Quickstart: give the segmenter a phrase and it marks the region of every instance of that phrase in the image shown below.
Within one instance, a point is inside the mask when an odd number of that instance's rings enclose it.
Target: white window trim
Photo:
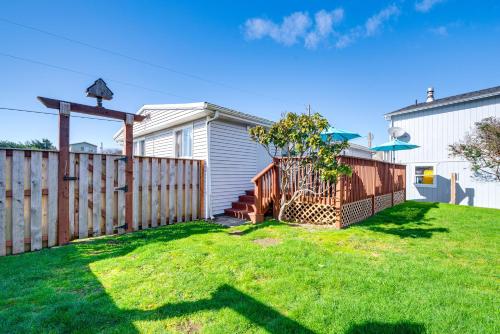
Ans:
[[[190,124],[176,127],[172,129],[173,138],[172,142],[173,148],[173,153],[174,157],[179,158],[182,159],[192,159],[194,151],[194,123]],[[176,133],[183,130],[188,128],[192,129],[191,130],[191,156],[179,156],[177,157],[176,146]]]
[[[144,141],[144,152],[142,152],[142,155],[137,154],[137,156],[145,156],[146,144],[146,138],[144,137],[138,137],[140,138],[135,138],[133,141],[134,149],[135,151],[136,144],[137,146],[140,141]],[[136,155],[135,152],[134,155]]]
[[[413,183],[415,187],[424,188],[436,188],[437,186],[437,175],[438,177],[437,170],[437,164],[435,163],[417,163],[413,165],[412,175],[413,173]],[[416,178],[415,169],[419,167],[433,167],[433,173],[434,171],[433,178],[433,184],[426,184],[416,183]]]

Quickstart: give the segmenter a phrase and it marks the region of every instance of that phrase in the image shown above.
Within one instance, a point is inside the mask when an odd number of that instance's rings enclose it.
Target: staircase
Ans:
[[[247,190],[244,195],[239,196],[238,201],[232,203],[231,208],[225,209],[224,212],[225,215],[240,219],[246,220],[250,220],[249,213],[254,212],[254,208],[255,200],[254,190]]]

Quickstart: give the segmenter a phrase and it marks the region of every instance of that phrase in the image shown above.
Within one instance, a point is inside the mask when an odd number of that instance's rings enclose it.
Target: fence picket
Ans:
[[[167,183],[167,160],[165,159],[161,159],[160,174],[160,224],[162,225],[166,225],[167,221],[167,208],[168,208],[166,187]]]
[[[15,254],[23,253],[25,249],[24,242],[24,151],[14,151],[12,155],[12,253]]]
[[[0,150],[0,256],[6,255],[6,226],[7,228],[6,219],[7,218],[6,211],[6,154],[5,150]]]
[[[134,158],[133,181],[133,230],[136,231],[138,230],[139,222],[139,179],[140,181],[139,174],[139,168],[140,164],[138,158]]]
[[[88,154],[79,154],[79,199],[78,222],[78,238],[80,239],[88,237]]]
[[[180,161],[177,161],[177,199],[176,197],[177,203],[177,211],[176,209],[177,222],[183,222],[184,218],[183,203],[184,198],[183,194],[184,188],[184,165],[184,160]]]
[[[102,159],[101,155],[93,155],[93,187],[92,199],[93,203],[92,214],[92,219],[93,235],[97,236],[101,234],[101,194],[102,172]]]
[[[193,162],[189,161],[188,162],[184,164],[185,172],[185,185],[184,190],[185,188],[184,194],[185,202],[184,200],[185,210],[185,220],[188,221],[192,219],[192,213],[191,208],[192,202],[191,198],[192,190],[192,163]]]
[[[175,187],[176,181],[175,183],[176,177],[176,167],[177,161],[175,160],[169,160],[168,166],[169,176],[169,224],[174,224],[175,208],[176,201],[175,203],[176,195],[175,197],[176,191]]]
[[[192,176],[192,185],[193,183],[192,190],[192,219],[194,220],[198,219],[198,207],[199,185],[199,169],[198,167],[199,163],[198,161],[194,161],[192,167],[193,165]]]
[[[68,181],[69,183],[69,221],[70,239],[73,239],[75,236],[75,181]],[[68,170],[69,176],[75,176],[75,154],[70,153],[69,162],[69,166]]]
[[[151,161],[151,227],[158,227],[158,159],[153,158]]]
[[[30,206],[30,226],[31,246],[31,250],[38,250],[42,249],[42,183],[42,152],[32,152],[30,166],[31,171],[30,180],[31,187]]]
[[[113,233],[113,208],[114,186],[114,157],[110,156],[106,156],[106,162],[105,167],[106,171],[105,180],[105,211],[106,209],[105,218],[105,232],[107,236]]]
[[[124,226],[125,224],[125,191],[121,190],[118,190],[117,201],[118,199],[117,206],[118,213],[117,216],[118,222],[118,226]],[[122,187],[125,186],[126,181],[125,180],[125,168],[126,164],[124,160],[114,160],[118,162],[117,167],[118,171],[118,175],[117,179],[118,183],[118,187]]]
[[[147,158],[143,158],[142,163],[142,204],[141,202],[142,208],[142,229],[145,229],[149,228],[148,215],[148,208],[150,203],[149,200],[149,186],[150,174],[149,161]]]
[[[57,201],[58,187],[58,154],[51,152],[48,155],[48,198],[48,214],[47,219],[48,241],[48,247],[56,246],[57,240],[57,215],[58,205]]]

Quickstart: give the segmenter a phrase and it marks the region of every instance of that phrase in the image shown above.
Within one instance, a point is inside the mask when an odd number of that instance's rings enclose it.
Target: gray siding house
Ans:
[[[211,217],[224,213],[240,195],[244,195],[246,190],[252,190],[254,186],[251,182],[252,178],[272,161],[263,148],[249,137],[248,129],[255,125],[270,126],[271,121],[206,102],[197,103],[145,105],[137,113],[148,116],[145,121],[134,124],[134,154],[139,156],[191,158],[204,160],[206,164],[206,192],[206,216]],[[123,139],[123,127],[115,134],[114,139],[122,145]]]
[[[398,127],[403,129],[405,134],[398,138],[420,146],[413,150],[395,152],[395,162],[407,164],[407,198],[426,201],[450,202],[450,177],[452,173],[457,173],[457,187],[456,196],[458,204],[494,208],[500,208],[500,182],[488,181],[477,178],[471,170],[469,162],[449,156],[448,146],[463,139],[465,135],[473,130],[476,122],[491,116],[500,117],[500,86],[491,88],[439,99],[434,99],[434,90],[429,88],[427,102],[415,104],[384,115],[390,127]]]

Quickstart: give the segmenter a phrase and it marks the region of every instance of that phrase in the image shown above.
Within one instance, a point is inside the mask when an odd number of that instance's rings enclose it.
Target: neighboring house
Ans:
[[[87,142],[77,142],[79,143],[74,143],[70,144],[70,152],[79,153],[97,153],[97,146]]]
[[[500,117],[500,86],[491,88],[439,99],[434,99],[434,90],[429,88],[427,102],[415,104],[384,115],[390,127],[400,127],[406,132],[400,139],[421,146],[412,150],[395,152],[395,161],[407,164],[407,198],[428,201],[450,202],[450,177],[452,173],[457,173],[457,186],[456,197],[459,204],[483,207],[500,208],[500,182],[482,180],[476,177],[471,170],[468,162],[459,158],[449,156],[449,145],[464,139],[464,136],[474,130],[475,123],[487,117],[493,116]]]
[[[373,152],[370,148],[358,144],[350,143],[350,144],[349,148],[343,151],[342,153],[346,155],[356,157],[368,159],[372,159]]]
[[[273,123],[266,119],[243,113],[206,102],[198,103],[176,104],[144,105],[137,114],[148,115],[147,119],[142,122],[134,124],[134,154],[141,156],[174,157],[200,159],[206,161],[206,213],[208,217],[224,213],[225,209],[230,208],[233,202],[237,201],[240,195],[244,195],[246,190],[251,190],[254,186],[251,182],[252,178],[269,164],[272,160],[262,147],[250,138],[248,132],[249,128],[256,125],[269,126]],[[123,143],[123,127],[115,134],[114,138],[118,143]]]

